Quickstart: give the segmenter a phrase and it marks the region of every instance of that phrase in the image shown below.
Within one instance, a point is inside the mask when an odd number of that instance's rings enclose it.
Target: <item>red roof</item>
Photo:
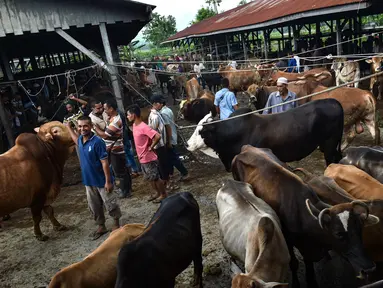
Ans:
[[[366,2],[369,0],[254,0],[254,1],[227,11],[204,20],[181,31],[169,38],[167,41],[170,41],[191,36],[197,36],[201,34],[211,33],[213,32],[258,24],[272,20],[299,13],[326,8],[350,4],[355,4],[354,10],[366,8]],[[299,15],[299,18],[306,17],[303,15]]]

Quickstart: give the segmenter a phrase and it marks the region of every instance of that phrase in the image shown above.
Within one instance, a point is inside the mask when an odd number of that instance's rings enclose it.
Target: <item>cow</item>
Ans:
[[[352,165],[364,171],[373,177],[381,183],[383,183],[383,149],[380,147],[370,147],[363,146],[359,147],[349,147],[344,151],[345,157],[338,163],[346,165]]]
[[[245,268],[246,274],[237,274],[232,281],[232,288],[261,287],[282,287],[281,283],[274,283],[274,286],[267,282],[280,282],[285,280],[289,269],[288,267],[290,260],[289,252],[281,230],[279,219],[271,207],[261,199],[255,196],[249,184],[228,179],[217,193],[216,200],[218,211],[221,238],[224,248],[235,260],[239,260],[245,264]],[[275,257],[275,251],[279,254]]]
[[[186,120],[197,124],[205,115],[211,112],[214,118],[217,113],[216,108],[214,104],[214,100],[215,96],[211,91],[203,90],[198,93],[197,99],[191,100],[193,101],[188,100],[184,100],[180,102],[179,118],[182,118]]]
[[[383,200],[383,184],[381,183],[365,172],[354,166],[350,165],[334,164],[330,164],[327,168],[324,173],[324,175],[331,178],[335,180],[336,183],[348,193],[354,197],[358,199],[369,200]]]
[[[365,285],[359,288],[382,288],[383,286],[383,280],[379,280],[381,281],[378,281],[374,283],[366,285]]]
[[[243,145],[249,144],[261,148],[270,148],[279,159],[284,162],[298,161],[309,155],[319,146],[324,154],[327,166],[331,163],[338,163],[342,157],[340,149],[343,127],[343,110],[339,102],[334,99],[326,99],[311,102],[294,109],[281,113],[269,115],[260,115],[250,114],[226,121],[209,124],[213,119],[211,114],[206,115],[199,123],[195,131],[188,141],[188,151],[194,151],[200,148],[202,152],[207,151],[211,154],[211,149],[217,153],[227,171],[230,171],[232,158],[240,152]],[[230,117],[238,116],[245,113],[252,113],[250,108],[241,108],[232,113]]]
[[[191,101],[198,98],[198,94],[202,91],[202,87],[199,85],[198,80],[194,77],[186,82],[186,91],[187,99]]]
[[[174,75],[176,76],[171,76],[167,84],[168,89],[168,93],[172,96],[174,105],[176,102],[176,98],[184,93],[185,88],[186,84],[187,81],[185,76],[183,75]]]
[[[334,82],[333,78],[330,72],[325,68],[316,68],[300,74],[298,73],[292,73],[280,71],[271,71],[270,76],[270,85],[276,85],[278,78],[282,77],[287,78],[289,82],[293,82],[297,81],[302,77],[310,75],[316,76],[321,75],[327,75],[321,79],[321,84],[327,87],[329,87],[333,86],[333,82]]]
[[[67,267],[58,272],[52,279],[48,287],[49,288],[85,288],[89,287],[96,288],[114,288],[117,274],[117,259],[120,249],[127,243],[138,237],[145,229],[145,225],[139,224],[127,224],[122,227],[112,232],[108,238],[94,251],[83,260]]]
[[[360,67],[358,62],[356,61],[349,61],[348,62],[346,58],[339,58],[341,59],[334,60],[332,65],[331,68],[335,73],[336,79],[336,86],[338,86],[344,83],[360,80]],[[359,87],[359,82],[356,82],[354,85],[355,89]]]
[[[176,276],[189,266],[193,260],[194,266],[194,284],[202,288],[202,274],[203,270],[202,261],[202,236],[201,232],[199,208],[198,204],[192,195],[187,192],[182,192],[171,196],[163,200],[159,208],[152,218],[149,224],[143,233],[137,238],[123,247],[118,256],[116,288],[133,287],[152,287],[165,288],[174,287]]]
[[[205,80],[207,87],[208,85],[209,90],[213,92],[217,92],[219,87],[221,86],[222,76],[215,71],[210,72],[212,73],[205,73],[202,75],[204,80]]]
[[[18,136],[14,147],[0,156],[0,176],[1,180],[0,195],[0,217],[11,213],[19,209],[29,207],[31,209],[34,225],[34,233],[37,239],[41,241],[45,241],[49,238],[40,231],[41,216],[42,210],[48,216],[55,230],[59,231],[66,230],[65,226],[61,225],[55,217],[51,205],[54,201],[60,192],[63,179],[63,171],[64,165],[69,156],[73,151],[75,144],[70,136],[66,127],[61,123],[57,121],[53,121],[45,124],[38,128],[34,128],[38,134],[24,133]]]
[[[293,287],[300,287],[297,275],[298,263],[292,248],[297,247],[303,257],[306,268],[306,275],[307,287],[318,287],[315,278],[315,273],[313,267],[313,262],[317,262],[325,256],[324,252],[331,250],[338,252],[352,264],[357,275],[373,272],[375,265],[367,255],[363,247],[361,233],[363,226],[370,226],[379,223],[379,218],[369,213],[369,207],[360,201],[330,206],[320,200],[312,189],[293,173],[285,169],[273,160],[263,151],[249,145],[242,147],[241,153],[234,158],[232,166],[234,180],[250,183],[256,196],[262,199],[273,208],[280,219],[283,233],[290,252],[291,261],[290,265],[293,277]]]
[[[229,66],[230,67],[221,67],[218,71],[220,75],[224,78],[228,78],[230,84],[229,89],[235,93],[240,92],[246,91],[251,84],[259,84],[261,81],[260,75],[259,75],[258,71],[246,70],[237,70]]]
[[[338,100],[341,104],[344,111],[344,132],[346,136],[340,149],[344,150],[355,139],[356,135],[361,133],[365,130],[361,124],[365,123],[377,146],[380,142],[380,131],[376,121],[376,102],[373,96],[370,92],[356,88],[352,88],[344,87],[310,97],[306,98],[302,97],[329,89],[319,83],[324,76],[319,74],[315,76],[310,75],[301,77],[299,81],[289,83],[288,89],[296,94],[298,98],[303,98],[298,101],[299,105],[315,100],[331,98]],[[260,87],[253,85],[247,90],[250,100],[259,110],[265,107],[269,94],[278,90],[276,86]]]
[[[377,100],[381,100],[382,99],[383,87],[383,75],[378,75],[380,76],[373,76],[370,80],[370,90],[373,94],[375,83],[378,87],[378,91]],[[375,74],[381,72],[383,64],[383,57],[372,57],[372,59],[369,59],[365,61],[370,64],[371,64],[371,74]]]

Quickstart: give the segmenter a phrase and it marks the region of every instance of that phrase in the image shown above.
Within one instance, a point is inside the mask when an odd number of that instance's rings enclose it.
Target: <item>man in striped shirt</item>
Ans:
[[[110,153],[110,160],[113,170],[115,177],[119,179],[121,192],[121,198],[127,198],[131,197],[131,186],[132,186],[130,173],[126,170],[125,155],[123,141],[123,136],[124,128],[122,120],[117,110],[117,102],[113,99],[107,99],[104,105],[104,109],[105,113],[109,116],[109,120],[106,128],[104,132],[99,126],[95,125],[95,129],[97,133],[100,137],[104,139],[108,153]]]

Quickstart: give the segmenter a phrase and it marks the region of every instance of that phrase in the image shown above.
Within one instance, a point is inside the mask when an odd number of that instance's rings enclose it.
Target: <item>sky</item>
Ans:
[[[189,24],[194,18],[200,8],[204,6],[206,7],[205,0],[138,0],[141,2],[158,6],[153,10],[161,15],[173,15],[176,19],[177,26],[177,30],[180,31],[184,29],[189,26]],[[241,0],[222,0],[222,2],[218,8],[219,12],[226,11],[236,7]],[[142,39],[142,32],[135,38],[138,39]]]

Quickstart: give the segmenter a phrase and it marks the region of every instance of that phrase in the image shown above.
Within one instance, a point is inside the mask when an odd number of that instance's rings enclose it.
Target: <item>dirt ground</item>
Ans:
[[[23,209],[13,213],[10,221],[4,222],[4,226],[0,232],[0,288],[23,288],[46,287],[53,275],[61,269],[84,258],[106,239],[106,235],[95,241],[89,240],[89,234],[96,228],[88,209],[84,188],[81,182],[80,170],[77,159],[74,154],[66,164],[64,175],[64,186],[58,198],[53,205],[58,220],[69,228],[67,232],[55,232],[45,216],[42,222],[41,230],[51,238],[46,242],[39,242],[34,238],[31,215],[29,209]],[[203,238],[204,284],[205,288],[222,287],[230,287],[229,257],[223,248],[220,240],[215,202],[215,196],[224,179],[233,177],[226,172],[219,160],[213,159],[197,152],[193,161],[189,158],[184,162],[190,171],[191,179],[181,185],[180,191],[188,191],[192,193],[200,205],[201,219]],[[140,177],[134,180],[132,198],[119,201],[123,212],[122,224],[131,223],[142,223],[147,224],[159,205],[145,201],[150,192],[147,186]],[[355,287],[354,276],[348,264],[337,257],[328,262],[324,260],[316,264],[316,270],[320,287]],[[322,153],[316,151],[311,155],[300,162],[290,163],[293,167],[303,167],[318,175],[323,173],[325,164]],[[192,265],[177,278],[177,287],[192,287]],[[369,134],[364,133],[358,136],[353,145],[357,146],[374,144]],[[300,272],[302,287],[306,287],[303,280],[304,270],[302,262]],[[111,219],[107,219],[107,225],[111,228]],[[185,131],[185,136],[189,136],[192,131]]]

